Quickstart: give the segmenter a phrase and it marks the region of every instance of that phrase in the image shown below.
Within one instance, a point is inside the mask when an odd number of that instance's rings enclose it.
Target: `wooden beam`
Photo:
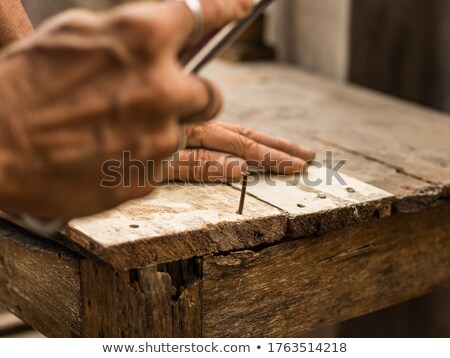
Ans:
[[[153,266],[144,269],[121,272],[115,272],[92,261],[82,261],[82,337],[126,337],[130,338],[201,337],[201,313],[200,279],[198,273],[196,260],[190,260],[185,262],[171,264],[159,267]]]
[[[200,272],[201,268],[197,259],[156,266],[151,266],[140,270],[116,271],[96,261],[83,258],[58,245],[27,233],[7,223],[0,221],[0,305],[7,309],[46,336],[53,337],[201,337],[201,289]]]
[[[450,285],[450,202],[439,207],[417,214],[401,214],[364,225],[306,240],[296,240],[254,251],[235,252],[228,255],[208,256],[203,263],[203,336],[208,337],[295,337],[315,329],[358,316],[431,292]]]
[[[79,267],[80,257],[63,248],[58,245],[30,235],[0,220],[0,304],[36,329],[51,337],[66,337],[77,336],[81,335],[80,304],[80,282]]]

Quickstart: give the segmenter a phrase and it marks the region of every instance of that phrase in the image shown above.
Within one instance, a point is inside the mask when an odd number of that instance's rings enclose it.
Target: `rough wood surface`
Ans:
[[[419,210],[434,202],[439,202],[450,196],[450,147],[447,142],[450,137],[450,116],[409,103],[400,101],[365,89],[330,81],[294,68],[272,64],[233,65],[219,62],[209,67],[206,74],[222,86],[228,109],[224,116],[227,121],[235,122],[311,145],[318,150],[323,158],[323,150],[330,150],[340,155],[334,159],[349,159],[343,172],[377,186],[396,195],[404,211]]]
[[[97,256],[119,269],[126,269],[142,267],[157,263],[165,263],[189,258],[209,253],[232,250],[236,248],[251,247],[264,243],[273,242],[282,238],[286,231],[287,219],[281,211],[249,196],[244,215],[237,215],[240,192],[226,185],[203,186],[183,186],[171,185],[162,188],[149,197],[128,203],[116,209],[92,217],[71,221],[66,230],[67,236]]]
[[[390,206],[402,212],[415,212],[447,201],[450,195],[450,147],[446,144],[450,134],[449,117],[414,105],[402,102],[359,88],[328,81],[292,68],[271,64],[233,65],[220,62],[211,66],[206,73],[223,87],[228,103],[224,119],[248,125],[253,128],[284,136],[317,149],[321,160],[327,150],[333,151],[335,163],[340,159],[349,159],[343,172],[395,195],[395,202],[387,195],[373,199],[362,192],[348,193],[343,201],[336,192],[328,193],[329,198],[309,202],[307,208],[298,208],[300,195],[292,195],[292,188],[278,191],[269,186],[249,189],[250,193],[261,200],[249,197],[243,217],[235,214],[240,192],[227,186],[164,187],[154,196],[125,204],[117,209],[88,218],[72,221],[65,232],[69,238],[99,258],[120,269],[129,269],[190,258],[212,253],[248,248],[281,240],[286,234],[296,237],[333,230],[368,219],[375,215],[384,216],[389,214]],[[304,188],[310,190],[311,197],[323,192],[326,188]],[[276,201],[281,197],[287,198],[283,204]],[[292,215],[289,223],[285,214]],[[330,205],[330,201],[344,205]],[[355,199],[353,205],[347,198]]]
[[[260,180],[258,185],[250,185],[243,216],[236,214],[237,205],[239,201],[239,185],[234,189],[227,186],[204,186],[188,187],[168,186],[160,189],[156,194],[144,199],[128,203],[116,209],[89,218],[74,220],[66,228],[66,235],[104,261],[121,270],[143,267],[153,264],[175,261],[217,252],[224,252],[237,249],[249,248],[278,241],[289,235],[298,237],[333,230],[363,221],[375,216],[389,216],[393,195],[352,178],[345,176],[346,184],[341,186],[335,179],[330,186],[324,183],[316,187],[301,185],[289,186],[288,182],[291,178],[274,178],[276,185],[268,181]],[[308,180],[326,179],[326,169],[315,170],[312,167],[308,175]],[[354,192],[348,193],[350,187]],[[298,204],[304,205],[299,209]]]
[[[80,304],[79,257],[55,244],[31,236],[10,225],[0,221],[0,305],[6,308],[38,330],[44,332],[47,336],[60,337],[78,336],[80,332]]]
[[[83,261],[82,266],[82,288],[83,298],[82,321],[82,337],[126,337],[131,338],[172,337],[201,337],[201,320],[200,283],[197,277],[189,282],[185,282],[185,286],[176,287],[175,279],[168,272],[160,271],[154,266],[139,270],[120,272],[115,272],[92,261]]]
[[[250,182],[247,190],[249,194],[282,210],[287,213],[289,217],[287,235],[293,237],[300,237],[332,231],[368,220],[373,217],[385,217],[391,215],[391,205],[394,199],[393,195],[375,187],[340,173],[339,180],[331,175],[339,175],[330,169],[325,167],[318,168],[311,166],[305,175],[283,177],[267,175],[255,178]]]
[[[367,224],[307,240],[290,241],[254,252],[250,251],[237,252],[222,256],[208,256],[203,262],[203,336],[208,337],[295,337],[314,329],[370,312],[450,285],[450,203],[415,214],[401,214]]]

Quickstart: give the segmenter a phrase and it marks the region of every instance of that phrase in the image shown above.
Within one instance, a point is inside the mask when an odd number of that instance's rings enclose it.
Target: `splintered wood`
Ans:
[[[388,216],[393,195],[348,176],[342,176],[343,183],[339,183],[335,177],[329,178],[331,170],[324,168],[310,168],[308,176],[288,177],[263,177],[249,185],[243,216],[236,213],[239,204],[240,186],[231,187],[224,185],[170,185],[162,188],[149,197],[124,204],[116,209],[86,218],[74,220],[67,227],[66,234],[80,245],[111,265],[123,269],[141,267],[151,264],[169,262],[207,254],[249,248],[283,239],[287,234],[298,237],[341,227],[377,216]]]

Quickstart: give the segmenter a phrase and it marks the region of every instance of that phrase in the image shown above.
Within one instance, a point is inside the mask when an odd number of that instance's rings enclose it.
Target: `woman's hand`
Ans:
[[[115,206],[127,200],[146,195],[154,189],[150,184],[144,187],[137,185],[140,176],[131,174],[131,187],[102,188],[100,184],[102,177],[102,164],[107,160],[121,159],[123,151],[131,151],[134,158],[142,161],[153,160],[156,171],[160,170],[158,162],[176,151],[179,141],[178,125],[180,121],[204,113],[210,99],[210,91],[205,82],[194,76],[184,74],[179,59],[180,54],[193,45],[194,17],[185,4],[178,2],[142,2],[123,6],[102,14],[78,10],[66,12],[44,24],[35,35],[10,46],[0,53],[0,207],[5,210],[27,213],[38,217],[66,219],[98,212]],[[244,16],[251,8],[253,0],[203,0],[205,36],[231,21]],[[210,117],[220,111],[219,99],[214,110]]]
[[[248,165],[279,174],[286,175],[301,172],[306,168],[307,162],[316,158],[313,150],[298,145],[285,139],[264,134],[239,125],[224,123],[217,120],[202,124],[191,124],[186,126],[187,145],[189,149],[178,152],[170,163],[166,176],[167,180],[177,180],[195,182],[222,182],[240,180],[242,171]]]

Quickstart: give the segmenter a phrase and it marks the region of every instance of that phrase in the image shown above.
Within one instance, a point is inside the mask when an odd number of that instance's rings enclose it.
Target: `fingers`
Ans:
[[[297,157],[301,158],[306,161],[315,160],[315,152],[309,148],[303,147],[284,138],[278,137],[273,136],[258,132],[246,127],[239,125],[221,122],[216,122],[218,126],[222,127],[245,136],[257,142],[265,145],[282,151]]]
[[[201,0],[203,21],[203,37],[220,29],[231,22],[242,18],[249,14],[253,6],[254,0]],[[192,37],[196,28],[195,18],[189,8],[184,3],[174,3],[171,6],[179,8],[174,11],[173,23],[173,31],[180,35],[177,39],[178,41],[178,48],[180,49],[191,43],[193,39]]]
[[[261,166],[266,169],[279,174],[290,174],[303,171],[306,165],[306,161],[293,155],[257,142],[250,138],[222,127],[218,126],[214,123],[208,123],[201,125],[191,125],[187,126],[187,142],[189,147],[201,147],[222,152],[226,152],[246,160],[250,166]]]
[[[244,159],[235,157],[230,154],[198,148],[198,149],[183,150],[177,153],[169,163],[168,169],[164,170],[165,174],[165,179],[169,181],[186,181],[199,183],[203,182],[214,183],[221,183],[231,181],[236,181],[240,180],[242,171],[244,170],[246,165]]]
[[[210,120],[218,115],[221,110],[223,105],[221,92],[218,87],[207,80],[191,75],[185,76],[181,83],[180,88],[183,94],[181,97],[182,101],[180,111],[181,122],[198,122]]]

